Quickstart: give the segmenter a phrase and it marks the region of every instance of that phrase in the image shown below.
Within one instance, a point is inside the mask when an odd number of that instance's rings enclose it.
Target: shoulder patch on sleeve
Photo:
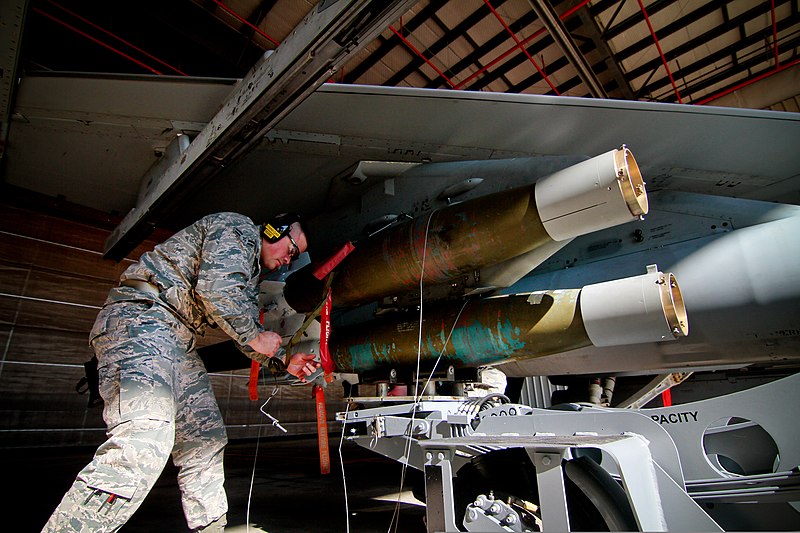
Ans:
[[[241,241],[244,244],[248,246],[255,246],[256,242],[256,237],[253,232],[247,231],[239,227],[233,227],[234,231]]]

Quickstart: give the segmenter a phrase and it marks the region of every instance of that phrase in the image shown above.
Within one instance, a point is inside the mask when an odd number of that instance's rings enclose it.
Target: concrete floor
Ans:
[[[331,435],[331,474],[320,475],[316,439],[268,439],[233,442],[228,445],[225,458],[226,484],[229,506],[227,531],[283,533],[306,531],[339,533],[348,531],[344,486],[339,451],[339,437]],[[39,532],[78,472],[91,458],[95,448],[59,448],[30,450],[9,449],[3,451],[0,463],[6,482],[2,504],[2,531]],[[426,531],[424,524],[425,506],[411,495],[408,479],[400,498],[399,523],[395,529],[392,520],[397,504],[401,472],[400,465],[346,441],[342,447],[349,513],[349,531],[356,533],[388,532],[421,533]],[[121,530],[127,533],[188,532],[181,508],[175,468],[169,464],[138,512]],[[257,445],[258,449],[252,493],[250,487]]]

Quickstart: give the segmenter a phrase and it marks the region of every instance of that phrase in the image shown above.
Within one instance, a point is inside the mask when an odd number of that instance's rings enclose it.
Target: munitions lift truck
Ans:
[[[800,430],[794,410],[800,406],[800,373],[758,387],[702,401],[654,409],[605,408],[593,405],[571,404],[545,409],[514,403],[499,392],[476,398],[428,395],[394,397],[383,395],[353,398],[346,411],[336,414],[343,425],[344,438],[424,473],[424,494],[428,532],[478,531],[483,532],[570,531],[583,530],[696,531],[800,529]]]

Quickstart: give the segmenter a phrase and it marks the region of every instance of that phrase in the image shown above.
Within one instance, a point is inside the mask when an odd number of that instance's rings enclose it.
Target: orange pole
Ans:
[[[330,455],[328,439],[327,416],[325,402],[324,389],[318,385],[314,385],[312,390],[315,398],[317,420],[318,442],[320,465],[320,474],[330,474]]]

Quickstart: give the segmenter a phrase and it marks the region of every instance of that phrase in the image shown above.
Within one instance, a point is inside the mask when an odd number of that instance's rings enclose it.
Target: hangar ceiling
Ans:
[[[680,171],[654,175],[651,184],[717,188],[730,195],[799,203],[796,168],[796,135],[780,135],[780,131],[702,126],[727,124],[727,111],[704,104],[799,111],[799,0],[563,0],[420,0],[340,69],[302,112],[319,124],[324,110],[332,113],[325,123],[343,126],[344,149],[291,122],[252,158],[228,169],[230,180],[214,183],[208,202],[225,201],[244,214],[274,212],[288,205],[312,212],[327,199],[335,174],[317,171],[332,164],[345,169],[387,145],[391,128],[419,129],[411,109],[431,115],[445,106],[410,99],[395,109],[392,120],[380,122],[379,89],[349,84],[442,89],[434,98],[458,94],[447,111],[459,120],[433,122],[401,140],[429,147],[455,138],[494,137],[506,126],[505,143],[537,137],[537,154],[585,154],[600,153],[594,142],[610,122],[646,148],[641,160]],[[84,218],[83,206],[110,214],[109,230],[136,200],[142,176],[158,156],[152,143],[172,135],[164,120],[178,130],[199,131],[239,77],[243,78],[265,52],[277,48],[310,11],[333,4],[328,0],[141,0],[134,2],[86,0],[3,0],[0,4],[0,41],[4,46],[0,103],[5,105],[0,138],[2,193],[20,188],[56,198],[46,206],[48,218],[68,213],[70,223],[56,229],[59,236],[84,237],[72,228]],[[32,348],[6,343],[6,354],[33,353],[31,359],[65,367],[57,377],[70,388],[87,346],[85,339],[96,308],[120,273],[99,258],[103,232],[93,230],[90,243],[68,241],[65,251],[78,249],[98,274],[70,259],[62,265],[28,242],[48,247],[44,223],[6,232],[8,262],[22,289],[6,289],[8,316],[34,317],[21,325],[14,339],[30,339]],[[582,119],[568,125],[558,107],[569,105],[570,98],[553,98],[540,114],[465,113],[461,101],[524,99],[514,94],[492,95],[474,91],[696,104],[692,107],[666,106],[698,120],[681,119],[663,144],[651,141],[665,132],[643,121],[635,132],[611,101],[587,100],[605,120]],[[58,299],[62,299],[20,314],[16,306],[30,295]],[[281,191],[265,190],[258,174],[266,167],[293,179],[274,179]],[[17,78],[23,80],[7,144],[8,101]],[[67,349],[41,349],[42,331],[57,331],[53,343],[68,337]],[[16,379],[17,397],[29,400],[26,359]],[[361,107],[341,105],[343,119],[326,103],[335,96],[352,97]],[[69,402],[43,395],[41,413],[56,405],[55,419]],[[193,220],[208,204],[190,202],[177,216]],[[292,140],[294,151],[282,152],[277,144],[295,133],[312,133]],[[19,106],[44,110],[29,122]],[[708,166],[692,166],[683,159],[700,155]],[[113,74],[109,76],[57,76],[65,72]],[[56,325],[46,330],[36,321],[44,315]],[[466,151],[480,143],[451,142]],[[440,159],[467,157],[454,149]],[[362,149],[357,134],[375,142]],[[797,122],[798,114],[770,113],[791,118],[783,122]],[[35,252],[43,265],[26,262]],[[15,202],[14,214],[27,207],[24,202]],[[79,90],[89,84],[103,91]],[[22,322],[5,321],[13,330]]]
[[[800,16],[796,0],[564,0],[421,0],[353,58],[330,81],[340,83],[558,95],[765,108],[798,111],[797,65],[800,42]],[[69,0],[17,0],[25,19],[18,74],[59,71],[235,78],[242,78],[265,51],[275,49],[318,3],[298,0],[187,0],[120,2]]]

